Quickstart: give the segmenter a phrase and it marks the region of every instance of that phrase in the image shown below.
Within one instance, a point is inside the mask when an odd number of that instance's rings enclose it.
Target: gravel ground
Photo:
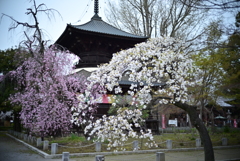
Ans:
[[[165,153],[165,161],[204,161],[204,152],[202,151],[190,151],[188,152],[169,152]],[[127,155],[123,155],[109,156],[105,156],[105,161],[156,161],[156,154],[152,154],[147,154]],[[216,161],[234,159],[238,158],[238,161],[240,161],[240,148],[238,149],[229,149],[215,150],[215,159]],[[78,161],[94,161],[94,157],[84,157],[80,158],[72,158],[73,160]]]
[[[22,144],[5,135],[5,133],[4,132],[0,132],[0,161],[60,161],[63,159],[46,159],[26,147]],[[202,151],[189,151],[187,152],[166,152],[165,155],[165,161],[204,161],[204,152]],[[156,161],[156,153],[150,153],[146,154],[141,154],[125,155],[121,155],[105,156],[105,161]],[[218,160],[229,160],[239,158],[238,161],[240,161],[240,148],[235,148],[237,149],[228,149],[214,150],[215,154],[215,159]],[[84,157],[78,158],[70,157],[70,161],[94,161],[96,157]]]

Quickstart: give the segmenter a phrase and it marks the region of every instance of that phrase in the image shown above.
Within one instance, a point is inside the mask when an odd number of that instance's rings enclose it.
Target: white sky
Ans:
[[[44,3],[48,8],[52,8],[57,10],[61,14],[62,18],[55,12],[55,19],[49,20],[48,19],[45,14],[41,14],[39,20],[40,28],[44,30],[45,35],[44,40],[50,40],[52,44],[58,39],[65,29],[67,24],[70,23],[76,25],[82,24],[88,22],[94,14],[94,0],[36,0],[36,3],[39,4]],[[29,0],[0,0],[0,16],[3,13],[8,15],[21,22],[31,22],[28,15],[25,14],[27,8],[31,7],[34,4],[29,2]],[[12,21],[7,17],[3,17],[0,22],[0,50],[5,50],[9,48],[14,47],[20,43],[25,38],[23,34],[23,28],[20,26],[15,30],[9,32],[8,29],[10,26]],[[101,16],[103,20],[107,21],[104,14],[104,10],[108,8],[106,4],[107,0],[99,0],[99,16]],[[225,23],[229,23],[231,24],[236,20],[232,15],[226,14],[225,16],[221,15],[221,19],[223,19]],[[219,16],[216,13],[211,16],[215,18]]]
[[[88,22],[94,14],[94,0],[36,0],[36,3],[39,4],[44,3],[48,8],[52,8],[57,10],[61,14],[62,18],[55,12],[55,19],[50,21],[45,14],[41,14],[39,19],[40,27],[44,30],[45,34],[45,40],[51,40],[52,44],[57,40],[65,29],[67,24],[70,23],[76,25],[82,24]],[[27,8],[29,8],[34,4],[29,2],[29,0],[0,0],[0,13],[2,17],[2,13],[6,14],[21,22],[34,22],[29,19],[29,16],[25,14]],[[23,35],[23,29],[20,25],[16,30],[12,31],[8,31],[12,21],[7,17],[3,17],[0,22],[0,50],[5,50],[9,48],[14,47],[20,43],[25,37]],[[99,16],[105,21],[104,14],[104,8],[108,7],[105,4],[106,0],[99,0]]]

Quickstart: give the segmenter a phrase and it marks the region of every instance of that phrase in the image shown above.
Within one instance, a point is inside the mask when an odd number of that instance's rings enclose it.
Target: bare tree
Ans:
[[[51,20],[52,18],[56,18],[54,16],[54,12],[57,12],[60,16],[60,13],[56,10],[51,8],[47,8],[47,6],[43,3],[42,3],[38,5],[36,4],[35,0],[30,0],[28,1],[33,3],[33,5],[31,8],[27,8],[27,12],[25,14],[33,18],[33,22],[32,24],[28,22],[22,22],[18,21],[11,16],[3,13],[1,17],[1,20],[3,17],[7,17],[11,19],[12,21],[8,31],[16,29],[18,26],[22,26],[26,29],[24,32],[24,34],[27,40],[22,42],[28,49],[32,49],[33,46],[37,47],[39,49],[40,53],[43,51],[44,47],[43,35],[44,35],[42,30],[39,25],[38,16],[41,13],[45,13],[48,19]],[[34,33],[27,33],[27,31],[32,32]]]
[[[217,0],[219,1],[213,0],[202,0],[202,3],[195,4],[191,4],[184,0],[179,0],[186,5],[199,9],[209,9],[226,10],[230,10],[238,8],[240,8],[240,1],[238,0]]]
[[[132,0],[122,0],[124,1],[119,1],[118,5],[116,5],[116,2],[110,2],[109,0],[109,10],[106,11],[108,12],[107,17],[108,21],[115,26],[122,29],[126,29],[130,32],[134,34],[147,36],[150,37],[153,29],[154,28],[153,23],[153,17],[156,9],[155,5],[156,7],[157,0],[142,0],[138,1]]]
[[[172,37],[176,37],[188,40],[192,40],[197,38],[200,34],[199,28],[201,23],[206,15],[205,10],[199,10],[191,6],[198,4],[198,0],[185,0],[191,5],[186,5],[179,0],[122,0],[117,2],[110,1],[108,2],[109,6],[108,10],[106,11],[107,21],[113,25],[119,28],[127,30],[132,33],[149,37],[168,36]]]

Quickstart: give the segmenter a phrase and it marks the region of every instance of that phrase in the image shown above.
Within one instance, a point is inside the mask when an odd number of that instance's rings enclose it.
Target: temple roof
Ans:
[[[76,67],[78,68],[87,67],[96,67],[101,64],[109,62],[112,58],[112,54],[117,52],[123,50],[134,47],[137,43],[145,42],[149,37],[140,36],[129,33],[121,30],[103,21],[101,17],[98,14],[98,0],[95,0],[94,12],[94,16],[92,17],[90,21],[84,24],[78,25],[67,24],[67,25],[64,31],[60,36],[55,43],[64,48],[79,56],[81,59],[79,63]]]
[[[147,37],[140,36],[129,33],[121,30],[105,22],[99,17],[95,16],[93,16],[91,20],[88,22],[84,24],[80,25],[75,25],[67,24],[74,28],[81,30],[88,31],[92,32],[105,34],[112,35],[127,37],[134,38],[143,38],[147,39]]]
[[[228,104],[230,103],[226,103],[229,101],[233,101],[234,99],[222,97],[218,97],[216,101],[217,105],[221,106],[222,107],[233,107],[235,106]]]
[[[133,47],[132,42],[134,44],[146,41],[148,37],[136,35],[126,32],[115,27],[109,24],[102,20],[102,19],[98,14],[98,0],[95,0],[94,7],[94,15],[89,22],[79,25],[75,25],[67,24],[67,26],[65,30],[55,43],[63,46],[66,47],[66,44],[70,43],[69,41],[74,44],[75,42],[73,41],[78,41],[80,42],[79,38],[85,37],[82,35],[94,35],[100,37],[109,37],[120,40],[123,39],[131,41],[132,43],[127,42],[124,43],[129,44],[128,47]],[[76,36],[78,40],[72,40],[70,39],[74,39],[71,36],[72,34]],[[121,46],[121,48],[127,48],[122,46]]]

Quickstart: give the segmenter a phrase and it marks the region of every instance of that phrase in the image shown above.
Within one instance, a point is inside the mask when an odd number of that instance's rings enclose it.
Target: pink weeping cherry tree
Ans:
[[[57,132],[67,131],[71,128],[72,124],[71,120],[74,118],[81,122],[83,117],[90,119],[92,114],[96,111],[96,105],[93,101],[97,97],[97,93],[99,86],[96,85],[85,93],[87,86],[87,82],[86,78],[72,74],[74,65],[79,59],[77,56],[66,51],[58,50],[54,45],[49,48],[45,48],[44,52],[40,53],[36,50],[31,49],[32,56],[26,58],[22,65],[17,68],[16,70],[11,72],[12,77],[15,78],[17,84],[16,88],[17,92],[9,98],[12,104],[21,106],[20,118],[23,126],[31,132],[41,132],[43,136],[48,135],[53,135]]]
[[[99,86],[97,83],[86,91],[89,82],[82,76],[72,74],[74,64],[80,59],[77,56],[67,51],[62,49],[58,46],[53,45],[49,47],[46,45],[48,41],[43,39],[43,31],[40,27],[38,17],[40,13],[45,14],[50,21],[54,17],[54,13],[60,13],[54,9],[50,9],[43,3],[37,5],[36,0],[31,0],[32,7],[28,8],[25,14],[34,20],[30,23],[26,22],[20,22],[8,15],[2,13],[2,17],[7,17],[11,19],[12,23],[9,30],[13,30],[20,26],[27,30],[23,32],[26,39],[21,42],[21,46],[26,48],[21,47],[21,50],[15,55],[20,61],[17,69],[10,72],[12,80],[16,83],[16,91],[9,99],[13,105],[21,107],[20,117],[22,125],[30,132],[39,132],[43,135],[52,135],[62,131],[68,131],[71,127],[73,122],[78,121],[78,126],[87,119],[91,119],[93,114],[96,110],[96,103],[94,102],[98,96]]]

